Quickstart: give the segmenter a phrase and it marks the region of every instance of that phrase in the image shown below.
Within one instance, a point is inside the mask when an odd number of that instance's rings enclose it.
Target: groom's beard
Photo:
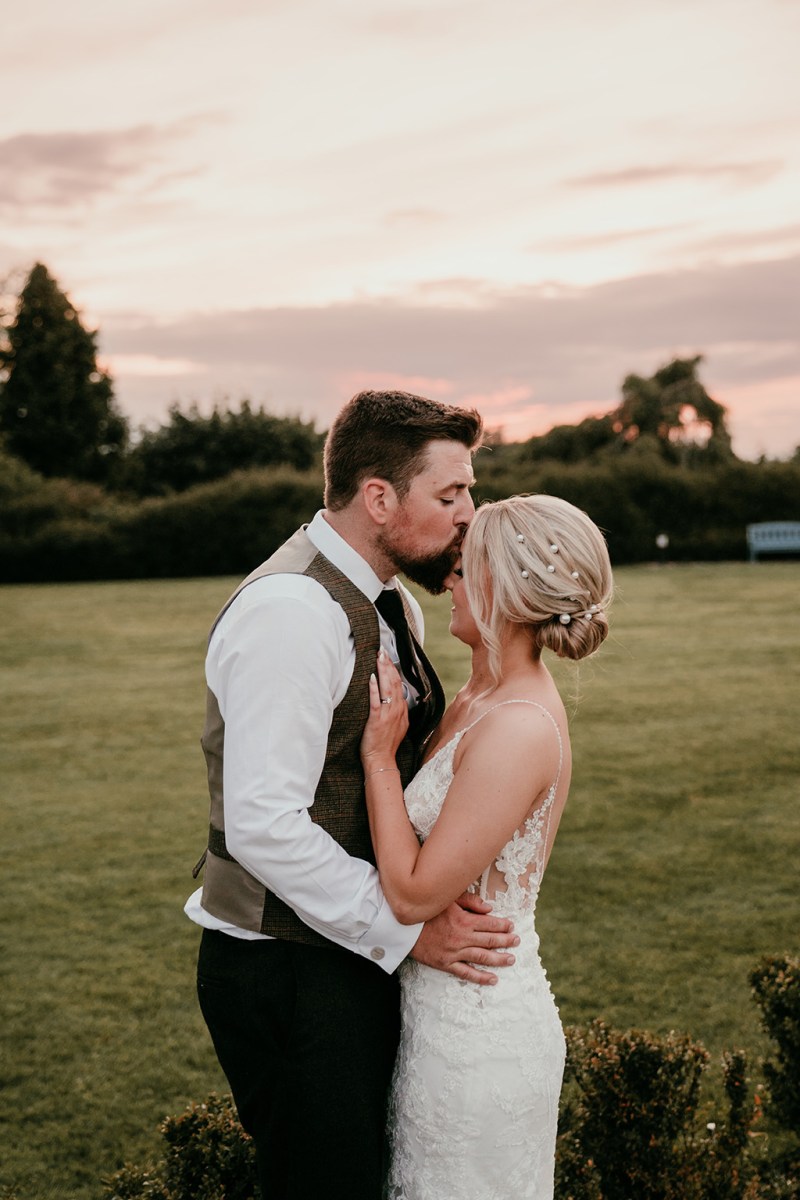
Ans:
[[[465,530],[458,535],[450,545],[436,554],[422,557],[407,553],[391,543],[387,538],[379,538],[380,547],[394,563],[395,569],[433,595],[440,595],[446,590],[445,582],[452,573],[461,555],[461,548]]]

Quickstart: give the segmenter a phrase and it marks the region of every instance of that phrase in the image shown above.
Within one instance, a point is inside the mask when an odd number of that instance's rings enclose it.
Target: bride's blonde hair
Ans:
[[[606,543],[599,529],[582,510],[559,498],[543,494],[517,496],[480,506],[465,537],[462,563],[468,603],[489,655],[489,667],[495,682],[499,682],[499,665],[504,632],[509,625],[527,625],[535,650],[549,648],[558,656],[579,660],[595,652],[608,634],[607,610],[612,598],[612,573]]]

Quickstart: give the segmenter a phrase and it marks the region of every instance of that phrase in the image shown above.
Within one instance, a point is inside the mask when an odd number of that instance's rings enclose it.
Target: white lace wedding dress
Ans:
[[[500,969],[496,986],[473,984],[409,960],[401,966],[402,1032],[389,1106],[389,1128],[392,1156],[387,1194],[390,1200],[549,1200],[553,1195],[554,1153],[565,1044],[559,1017],[539,955],[539,940],[534,927],[534,911],[544,865],[549,821],[558,782],[557,777],[540,807],[532,813],[473,888],[492,901],[494,915],[512,917],[520,941],[513,966]],[[406,808],[421,842],[430,834],[453,777],[453,761],[459,742],[474,722],[447,742],[424,764],[405,792]],[[551,713],[535,704],[551,720],[558,736],[561,768],[563,749],[560,731]]]

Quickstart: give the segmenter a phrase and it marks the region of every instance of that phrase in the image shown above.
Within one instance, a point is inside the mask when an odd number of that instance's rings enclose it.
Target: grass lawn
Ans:
[[[235,580],[213,579],[3,588],[0,593],[2,807],[0,892],[2,896],[0,1019],[3,1084],[0,1094],[0,1185],[14,1185],[20,1200],[88,1200],[99,1195],[99,1180],[126,1160],[142,1163],[160,1149],[156,1127],[162,1116],[225,1086],[195,1004],[193,978],[197,933],[181,912],[206,829],[205,779],[199,739],[204,707],[202,663],[207,626]],[[539,904],[542,953],[566,1024],[601,1016],[617,1026],[687,1030],[715,1052],[740,1044],[757,1057],[767,1049],[745,979],[759,955],[798,949],[800,630],[800,564],[764,563],[621,569],[611,637],[596,660],[577,668],[555,664],[571,712],[575,766],[573,790]],[[429,650],[452,694],[467,672],[465,652],[447,636],[448,602],[426,599]]]

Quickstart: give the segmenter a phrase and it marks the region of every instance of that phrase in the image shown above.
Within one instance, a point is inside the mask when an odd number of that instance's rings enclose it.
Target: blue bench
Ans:
[[[749,524],[746,529],[749,561],[756,562],[760,554],[781,554],[800,553],[800,522],[790,521],[778,521]]]

